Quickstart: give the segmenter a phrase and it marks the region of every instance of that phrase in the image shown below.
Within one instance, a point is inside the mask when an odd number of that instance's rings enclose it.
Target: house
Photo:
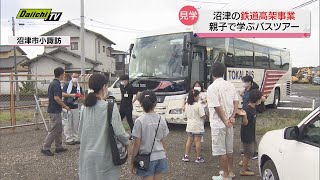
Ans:
[[[130,55],[126,52],[117,50],[112,50],[111,54],[115,59],[116,64],[115,65],[115,73],[117,77],[121,76],[123,74],[127,74],[126,63],[127,56]]]
[[[45,46],[44,53],[38,56],[23,64],[23,65],[30,66],[30,70],[32,74],[52,74],[54,69],[59,66],[65,68],[66,72],[81,72],[81,54],[80,49],[81,45],[80,36],[80,27],[68,21],[68,22],[46,33],[42,34],[42,36],[70,36],[70,42],[71,42],[69,47]],[[87,29],[85,29],[84,42],[85,40],[85,69],[86,73],[100,72],[104,73],[108,76],[115,75],[115,59],[111,55],[111,46],[116,44],[115,43],[101,34],[95,32]]]
[[[15,72],[14,52],[14,46],[5,45],[1,45],[0,48],[0,73],[6,73]],[[17,72],[28,72],[28,67],[25,67],[21,66],[21,62],[22,63],[30,59],[25,55],[27,55],[18,45],[16,48],[16,58],[17,68]]]

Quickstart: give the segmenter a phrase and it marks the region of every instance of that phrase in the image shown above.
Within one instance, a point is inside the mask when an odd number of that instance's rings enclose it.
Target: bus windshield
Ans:
[[[183,42],[183,33],[178,33],[176,34],[164,35],[148,37],[140,38],[136,41],[132,54],[130,61],[129,70],[129,74],[130,78],[147,77],[163,79],[172,78],[182,78],[187,76],[187,66],[182,66]]]

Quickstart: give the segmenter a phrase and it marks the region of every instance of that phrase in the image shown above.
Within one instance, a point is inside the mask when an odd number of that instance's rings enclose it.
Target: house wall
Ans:
[[[69,62],[73,64],[67,68],[69,68],[73,69],[74,68],[81,68],[80,58],[78,57],[73,56],[69,54],[61,52],[57,52],[59,53],[54,54],[54,56],[61,59]],[[94,67],[94,65],[88,62],[85,62],[85,69],[90,69]]]
[[[96,36],[96,34],[86,31],[85,32],[85,56],[88,58],[102,62],[104,64],[101,66],[97,67],[100,71],[107,72],[110,70],[114,73],[115,69],[115,62],[114,58],[110,57],[111,56],[111,52],[108,48],[112,46],[109,42],[102,40],[102,38]],[[55,36],[70,36],[71,38],[71,42],[78,42],[78,50],[71,50],[71,46],[67,47],[68,50],[74,53],[81,55],[81,51],[80,50],[81,46],[80,39],[80,29],[73,26],[68,26],[60,30],[50,35]],[[45,47],[45,52],[50,52],[56,49],[56,47]],[[98,51],[99,41],[100,43],[100,52]],[[103,52],[103,47],[105,47],[105,52]]]
[[[66,67],[64,64],[57,62],[51,59],[46,57],[43,57],[37,61],[30,64],[30,66],[31,74],[36,75],[37,75],[37,80],[44,80],[49,81],[51,82],[54,77],[54,69],[58,67],[61,67],[65,69]],[[40,82],[38,82],[37,85],[38,89],[43,91],[47,91],[49,85],[48,83],[44,84]]]
[[[9,52],[4,52],[0,53],[0,58],[7,58],[11,56],[14,56],[14,51],[12,50]],[[21,52],[20,51],[16,49],[16,56],[23,56]]]

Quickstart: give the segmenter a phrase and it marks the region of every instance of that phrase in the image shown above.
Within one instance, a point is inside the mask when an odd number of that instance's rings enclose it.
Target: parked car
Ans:
[[[320,77],[314,77],[313,80],[313,84],[316,85],[320,85]]]
[[[271,131],[265,134],[259,144],[259,158],[258,156],[260,174],[263,180],[320,180],[319,174],[320,134],[320,107],[318,107],[296,126],[278,130]]]
[[[108,89],[109,92],[111,92],[112,96],[115,98],[116,102],[120,102],[121,101],[121,97],[120,84],[121,80],[120,82],[119,77]]]

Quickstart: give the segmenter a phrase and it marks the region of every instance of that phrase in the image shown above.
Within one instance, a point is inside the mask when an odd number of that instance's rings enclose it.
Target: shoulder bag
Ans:
[[[161,116],[160,116],[158,124],[155,135],[151,150],[151,152],[147,154],[141,154],[139,153],[135,158],[134,163],[134,167],[141,170],[148,170],[150,161],[150,157],[153,150],[154,145],[158,130],[161,118]]]

